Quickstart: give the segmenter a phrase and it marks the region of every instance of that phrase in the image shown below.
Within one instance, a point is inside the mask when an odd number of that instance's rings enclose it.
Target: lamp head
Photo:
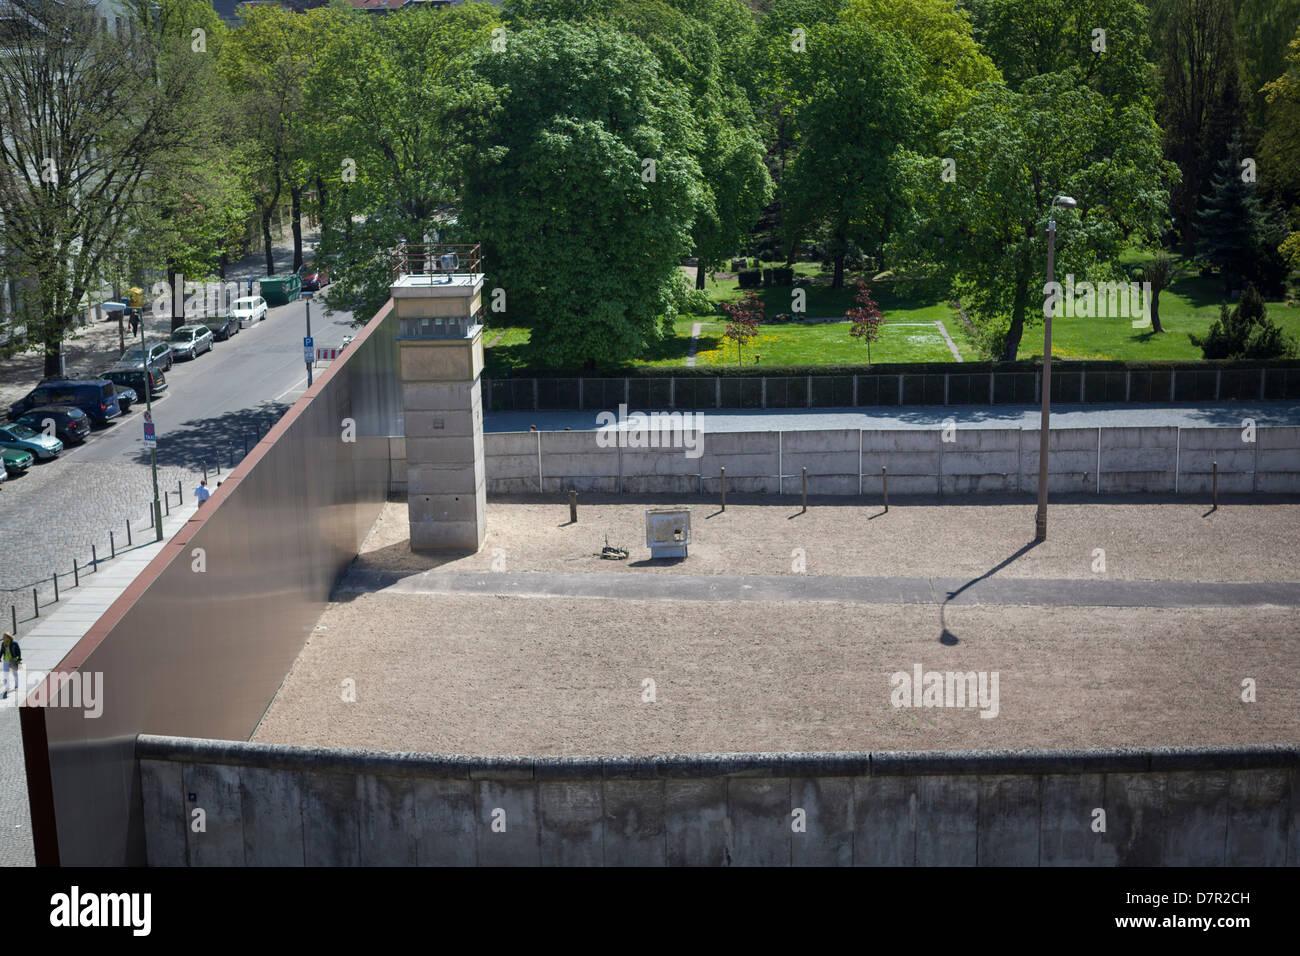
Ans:
[[[1076,200],[1070,196],[1059,195],[1055,197],[1053,205],[1063,208],[1074,208],[1078,205]]]

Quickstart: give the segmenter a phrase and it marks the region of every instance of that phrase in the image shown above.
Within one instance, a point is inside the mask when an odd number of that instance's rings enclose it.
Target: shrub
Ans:
[[[789,267],[778,267],[772,269],[772,285],[780,287],[790,287],[793,283],[794,269]]]
[[[738,284],[740,289],[752,289],[759,288],[762,283],[762,275],[761,271],[756,269],[750,270],[749,269],[738,272]]]
[[[1220,315],[1203,337],[1189,332],[1189,338],[1196,347],[1201,348],[1203,359],[1252,359],[1256,360],[1291,357],[1295,352],[1295,344],[1287,334],[1267,316],[1267,308],[1262,296],[1253,283],[1247,285],[1236,307],[1230,311],[1226,304],[1221,305]]]

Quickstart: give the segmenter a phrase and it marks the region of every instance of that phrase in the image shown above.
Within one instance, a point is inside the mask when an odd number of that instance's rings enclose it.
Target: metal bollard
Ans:
[[[149,509],[149,528],[152,529],[153,527],[153,521],[154,509],[151,503]]]
[[[725,512],[726,506],[726,490],[725,467],[720,467],[720,474],[721,498],[721,511]]]
[[[802,468],[802,513],[806,513],[807,509],[807,471],[806,466]]]
[[[206,481],[208,477],[208,471],[206,461],[203,464],[203,480]]]
[[[39,617],[39,607],[37,597],[37,589],[33,586],[32,591],[34,613],[34,617]]]
[[[77,562],[75,558],[73,559],[74,579],[74,587],[79,586],[79,570]]]
[[[132,547],[132,532],[130,519],[128,518],[126,522],[126,526],[128,539],[128,547]]]
[[[577,523],[577,494],[575,490],[571,490],[568,492],[570,516],[570,523]]]
[[[246,457],[248,453],[248,437],[246,431],[243,436],[244,444],[244,456]]]
[[[93,571],[97,574],[97,555],[96,546],[92,543],[92,563]]]
[[[17,630],[16,605],[11,604],[11,615],[12,633],[17,634]]]
[[[115,543],[114,532],[110,529],[110,557],[115,558],[116,554],[115,549]]]
[[[888,511],[887,476],[886,468],[882,466],[882,487],[884,507],[884,512]]]
[[[233,443],[228,444],[229,460],[228,464],[231,469],[234,465],[233,456]]]
[[[58,604],[59,598],[58,583],[57,579],[58,575],[56,570],[53,575],[54,597],[54,602]]]
[[[169,497],[170,493],[168,491],[164,491],[165,516],[169,516],[170,512],[169,507]]]
[[[1212,462],[1213,470],[1213,485],[1212,489],[1213,501],[1213,505],[1212,510],[1217,510],[1218,506],[1218,471],[1217,460]]]
[[[179,508],[183,503],[183,496],[182,483],[179,478],[177,481],[178,505]]]

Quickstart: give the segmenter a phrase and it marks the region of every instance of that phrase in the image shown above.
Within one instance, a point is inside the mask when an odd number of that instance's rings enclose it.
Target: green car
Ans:
[[[0,449],[0,458],[3,462],[5,472],[9,474],[23,474],[34,462],[34,456],[30,452],[14,448]]]

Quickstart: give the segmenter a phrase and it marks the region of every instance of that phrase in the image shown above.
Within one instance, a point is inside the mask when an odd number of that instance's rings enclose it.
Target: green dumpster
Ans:
[[[261,288],[262,296],[269,305],[277,306],[287,304],[298,299],[301,289],[301,280],[296,273],[269,276],[261,279]]]

